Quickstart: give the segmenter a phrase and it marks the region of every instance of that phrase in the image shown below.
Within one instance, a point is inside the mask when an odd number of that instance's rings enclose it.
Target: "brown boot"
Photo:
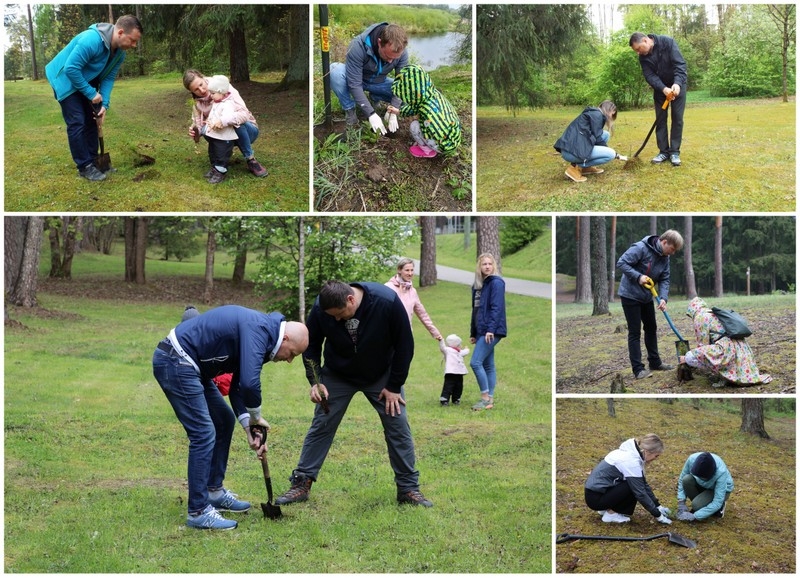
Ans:
[[[565,171],[565,175],[572,180],[576,182],[583,182],[587,180],[583,175],[580,169],[575,165],[569,165]]]
[[[310,478],[293,475],[290,479],[292,485],[289,490],[275,500],[275,505],[284,505],[293,503],[306,501],[308,498],[313,480]]]
[[[605,170],[598,167],[593,166],[591,167],[582,168],[581,170],[581,174],[583,175],[598,174],[602,174]]]

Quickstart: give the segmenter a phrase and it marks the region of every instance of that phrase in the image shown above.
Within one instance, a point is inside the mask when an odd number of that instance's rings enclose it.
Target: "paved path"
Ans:
[[[506,291],[511,293],[534,297],[538,297],[552,300],[552,284],[503,277],[506,285]],[[463,284],[471,286],[474,281],[474,272],[461,270],[440,265],[437,265],[437,277],[439,280]],[[419,272],[419,261],[415,259],[415,269]]]

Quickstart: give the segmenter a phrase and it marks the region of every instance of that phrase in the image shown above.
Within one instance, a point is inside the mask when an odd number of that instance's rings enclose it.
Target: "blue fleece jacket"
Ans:
[[[198,366],[203,380],[209,380],[221,374],[232,373],[230,397],[231,402],[238,414],[244,413],[244,407],[253,408],[261,406],[261,373],[263,364],[271,360],[271,355],[279,343],[281,335],[281,324],[286,320],[282,314],[274,312],[268,314],[235,305],[228,305],[212,309],[192,319],[180,323],[174,330],[179,343]],[[240,398],[244,405],[237,403]]]
[[[99,91],[103,98],[103,106],[108,110],[110,103],[110,97],[118,70],[125,59],[126,51],[119,48],[112,53],[111,44],[114,28],[114,24],[100,23],[93,25],[87,30],[75,36],[46,66],[46,76],[59,102],[76,92],[79,92],[91,101]]]
[[[414,351],[414,343],[408,316],[401,300],[393,290],[380,283],[366,282],[349,284],[364,290],[363,297],[353,319],[338,321],[321,309],[317,298],[307,318],[306,324],[309,332],[309,345],[303,356],[304,360],[310,360],[319,367],[324,356],[325,369],[351,382],[357,387],[365,387],[373,384],[389,370],[389,381],[386,387],[390,392],[399,393],[407,378]],[[306,374],[310,384],[317,383],[310,369],[306,364]],[[355,332],[355,338],[351,337],[348,326]]]

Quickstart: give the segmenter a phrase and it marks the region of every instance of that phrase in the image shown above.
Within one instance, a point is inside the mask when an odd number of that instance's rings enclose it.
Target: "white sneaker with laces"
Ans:
[[[611,513],[605,512],[602,517],[602,521],[605,523],[625,523],[630,521],[629,517],[616,512]]]

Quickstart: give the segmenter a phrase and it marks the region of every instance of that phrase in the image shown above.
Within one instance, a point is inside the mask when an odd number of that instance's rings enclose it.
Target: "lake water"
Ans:
[[[455,32],[448,32],[448,33],[431,36],[409,36],[408,48],[409,55],[415,57],[410,60],[417,62],[426,72],[442,66],[454,64],[453,52],[463,38],[463,34]]]

